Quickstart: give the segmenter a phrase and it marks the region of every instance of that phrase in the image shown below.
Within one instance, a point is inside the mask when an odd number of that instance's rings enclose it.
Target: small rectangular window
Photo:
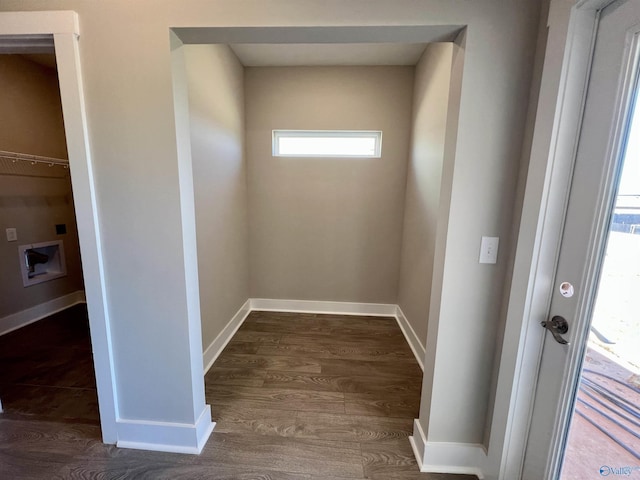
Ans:
[[[375,158],[381,157],[381,145],[382,131],[359,131],[339,130],[335,131],[321,130],[273,130],[273,156],[308,157],[352,157]]]

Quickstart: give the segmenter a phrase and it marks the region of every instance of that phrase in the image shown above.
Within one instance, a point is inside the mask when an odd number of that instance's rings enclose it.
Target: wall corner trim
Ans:
[[[425,347],[420,340],[401,309],[400,306],[396,306],[396,311],[395,316],[399,326],[403,333],[421,369],[424,371],[424,359],[426,355],[426,351]]]
[[[203,356],[204,373],[206,374],[236,332],[242,324],[251,311],[251,299],[248,299],[240,308],[209,346],[205,349]]]
[[[480,444],[445,442],[428,442],[419,421],[415,418],[413,436],[408,437],[421,472],[430,473],[467,474],[475,475],[481,480],[485,478],[483,467],[487,460],[487,452],[484,446]]]
[[[0,336],[4,335],[73,306],[82,303],[86,303],[85,291],[79,290],[69,294],[59,297],[18,312],[11,314],[0,319]]]
[[[209,405],[205,405],[197,421],[193,424],[117,419],[118,440],[116,445],[120,448],[136,449],[187,454],[200,454],[216,425],[211,418],[211,410]]]

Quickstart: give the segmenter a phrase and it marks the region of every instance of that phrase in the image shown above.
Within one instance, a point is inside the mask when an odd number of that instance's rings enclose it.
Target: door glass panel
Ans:
[[[562,480],[579,480],[601,478],[640,478],[640,119],[639,108],[635,108],[630,130],[622,171],[608,234],[608,238],[592,320],[590,333],[574,411],[570,426],[561,477]]]

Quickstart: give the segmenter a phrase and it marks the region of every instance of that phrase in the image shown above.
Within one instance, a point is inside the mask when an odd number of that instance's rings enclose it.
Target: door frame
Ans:
[[[509,295],[506,328],[496,395],[497,401],[491,431],[490,449],[501,453],[493,457],[487,473],[501,479],[521,478],[546,330],[539,325],[549,313],[569,196],[600,13],[612,0],[551,0],[548,27],[548,36],[533,140],[515,257],[512,285]],[[572,348],[562,392],[555,415],[557,422],[565,421],[574,386],[567,378],[574,380],[580,367],[579,348]],[[557,467],[556,456],[550,455],[543,467],[547,475]],[[555,431],[552,446],[562,443],[564,434]],[[505,436],[494,434],[503,431]]]
[[[587,258],[582,276],[585,284],[576,301],[576,317],[573,323],[573,344],[569,345],[568,360],[563,377],[561,396],[557,405],[555,425],[567,425],[573,415],[574,409],[569,407],[574,405],[585,355],[596,295],[599,287],[600,273],[610,230],[608,220],[614,206],[621,167],[621,156],[625,152],[633,107],[633,102],[638,80],[638,56],[640,45],[640,27],[636,26],[633,30],[625,32],[625,47],[621,71],[617,73],[616,98],[606,151],[597,192],[597,207],[590,229]],[[560,452],[566,445],[568,430],[557,427],[553,434],[545,474],[548,479],[560,473],[564,456],[553,452]]]
[[[0,13],[0,35],[24,39],[26,45],[33,39],[52,39],[55,50],[68,154],[82,262],[97,388],[102,438],[105,443],[116,443],[117,397],[109,322],[109,318],[98,209],[85,106],[78,39],[80,30],[77,13],[72,11],[22,12]]]

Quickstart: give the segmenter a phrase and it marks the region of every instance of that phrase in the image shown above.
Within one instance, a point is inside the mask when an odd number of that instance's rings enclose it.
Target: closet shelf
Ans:
[[[32,164],[45,164],[50,166],[59,165],[66,169],[69,168],[69,160],[50,157],[13,152],[0,150],[0,159],[10,160],[13,162],[28,162]]]

